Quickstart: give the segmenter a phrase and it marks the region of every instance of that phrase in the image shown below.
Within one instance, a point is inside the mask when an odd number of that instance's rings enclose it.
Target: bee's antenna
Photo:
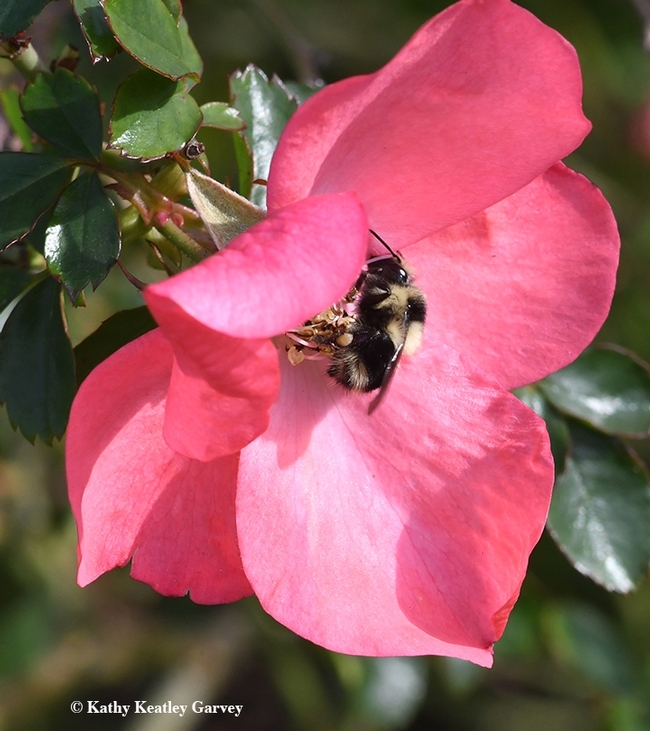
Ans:
[[[393,250],[376,232],[369,228],[370,233],[389,251],[392,256],[399,260],[400,258]]]

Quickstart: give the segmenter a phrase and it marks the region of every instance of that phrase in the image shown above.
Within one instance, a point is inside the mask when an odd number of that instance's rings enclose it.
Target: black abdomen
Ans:
[[[328,374],[348,389],[367,392],[377,389],[382,385],[388,366],[395,354],[396,347],[388,333],[366,324],[360,321],[356,321],[349,331],[353,336],[352,343],[334,353]]]

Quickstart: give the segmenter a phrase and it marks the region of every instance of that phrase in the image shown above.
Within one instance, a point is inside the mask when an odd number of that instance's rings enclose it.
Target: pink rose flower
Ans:
[[[596,187],[558,161],[577,147],[591,128],[581,112],[581,79],[575,51],[558,34],[508,0],[462,0],[427,23],[383,70],[328,86],[297,110],[280,140],[268,182],[268,217],[198,266],[146,290],[146,301],[161,327],[119,350],[92,373],[79,391],[72,410],[66,449],[70,496],[79,531],[79,583],[84,586],[104,572],[132,560],[132,575],[166,596],[189,594],[196,603],[229,602],[254,593],[268,613],[302,636],[336,651],[368,655],[442,654],[491,665],[493,643],[500,637],[525,575],[528,558],[545,524],[554,471],[544,423],[508,391],[566,366],[591,341],[607,315],[614,287],[619,241],[611,210]],[[376,394],[350,393],[327,375],[328,360],[289,364],[283,335],[346,295],[369,256],[383,253],[369,227],[403,255],[429,302],[423,345],[415,355],[402,358],[383,404],[369,417],[368,406]]]

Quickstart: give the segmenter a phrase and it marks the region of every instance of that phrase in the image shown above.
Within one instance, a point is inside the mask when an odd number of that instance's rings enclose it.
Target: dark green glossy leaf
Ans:
[[[21,141],[24,151],[29,152],[33,151],[32,136],[32,131],[24,122],[19,102],[19,92],[13,88],[10,88],[0,91],[0,99],[2,103],[2,108],[6,119],[10,125],[13,132]]]
[[[102,128],[99,102],[96,92],[84,79],[63,68],[57,68],[53,74],[43,73],[39,74],[34,82],[28,84],[21,99],[21,105],[26,123],[41,137],[60,149],[64,153],[74,157],[99,159],[102,148]]]
[[[650,490],[646,471],[620,441],[583,426],[576,422],[570,422],[571,450],[567,459],[565,471],[557,478],[549,516],[549,527],[555,540],[576,568],[610,590],[624,593],[631,591],[646,574],[650,555]]]
[[[243,197],[252,199],[252,192],[254,175],[253,174],[253,159],[247,143],[245,139],[239,135],[233,135],[233,141],[237,164],[238,172],[239,192]],[[255,185],[256,191],[261,186]],[[261,208],[265,208],[265,205],[260,205]]]
[[[6,39],[14,36],[27,28],[49,0],[2,0],[0,3],[0,39]]]
[[[119,312],[107,319],[97,330],[76,346],[74,353],[76,366],[77,384],[80,385],[94,368],[123,346],[156,327],[157,325],[146,306]]]
[[[111,123],[111,147],[121,148],[127,156],[148,159],[160,158],[169,152],[180,150],[195,134],[201,122],[201,112],[196,102],[186,91],[182,81],[174,82],[147,69],[142,69],[131,76],[121,85],[116,96]]]
[[[113,206],[107,198],[97,174],[93,173],[79,177],[65,189],[56,206],[46,232],[44,252],[50,271],[62,281],[73,301],[90,282],[96,288],[116,261],[120,248],[120,239],[116,213]]]
[[[25,239],[37,252],[44,255],[45,243],[45,238],[48,226],[49,226],[52,214],[54,210],[54,205],[44,213],[38,220],[32,231],[29,232]]]
[[[203,126],[208,126],[226,130],[240,130],[244,128],[244,123],[236,109],[224,102],[209,102],[200,107],[203,117]]]
[[[74,11],[79,21],[90,52],[94,62],[113,56],[120,47],[108,25],[104,11],[99,0],[72,0]]]
[[[18,427],[27,439],[33,442],[37,435],[47,443],[62,436],[66,427],[75,390],[74,363],[72,348],[63,323],[60,285],[49,277],[33,287],[15,306],[0,335],[0,402],[5,403],[9,418],[14,428]]]
[[[553,407],[536,386],[528,386],[515,390],[514,394],[545,421],[551,442],[551,450],[554,458],[556,475],[564,470],[566,457],[569,444],[569,429],[566,421],[558,411]]]
[[[586,421],[598,429],[612,434],[633,435],[646,435],[650,430],[650,368],[625,351],[602,348],[588,348],[575,362],[544,380],[539,385],[549,400],[561,411]]]
[[[31,280],[31,276],[23,270],[8,266],[0,266],[0,312],[4,309],[27,288]]]
[[[267,180],[271,161],[280,136],[286,124],[298,106],[296,99],[290,94],[282,82],[275,76],[270,82],[264,72],[250,64],[243,73],[238,71],[230,77],[231,104],[238,111],[246,127],[240,134],[245,146],[240,142],[235,147],[240,170],[240,192],[251,199],[257,206],[265,207],[266,197],[266,187],[259,185],[251,186],[253,179]],[[247,160],[247,150],[252,158],[252,171]]]
[[[70,178],[70,170],[67,162],[57,157],[36,154],[16,152],[0,153],[0,250],[23,236],[33,228],[37,220],[55,201]]]
[[[283,82],[289,93],[297,100],[298,104],[302,104],[312,96],[323,88],[325,83],[321,83],[313,85],[291,81]]]
[[[103,4],[105,9],[109,24],[118,40],[124,49],[144,65],[171,79],[176,80],[191,74],[198,80],[202,72],[202,62],[189,36],[186,24],[173,14],[163,0],[104,0]]]

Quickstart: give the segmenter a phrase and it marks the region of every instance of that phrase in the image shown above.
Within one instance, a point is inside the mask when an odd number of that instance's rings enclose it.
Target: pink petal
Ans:
[[[191,317],[178,307],[176,318],[170,317],[171,307],[160,320],[166,325],[165,331],[174,349],[175,355],[166,406],[163,432],[165,440],[172,450],[189,458],[206,462],[235,453],[266,430],[269,422],[269,410],[275,399],[279,384],[278,354],[271,340],[235,338],[212,330]]]
[[[193,600],[202,603],[230,602],[252,593],[242,568],[235,530],[235,496],[238,455],[207,463],[196,462],[172,453],[162,438],[165,397],[172,367],[172,348],[158,329],[122,348],[92,372],[82,386],[74,402],[68,430],[66,454],[69,493],[79,532],[80,567],[77,581],[84,586],[108,570],[126,564],[133,556],[132,575],[165,595],[179,596],[189,592]]]
[[[523,189],[471,219],[431,236],[408,249],[407,260],[414,268],[417,284],[427,292],[429,311],[426,328],[430,338],[439,338],[471,358],[475,363],[498,378],[507,389],[535,381],[573,361],[592,340],[606,318],[612,300],[619,249],[619,237],[612,211],[598,189],[582,176],[559,163]]]
[[[269,409],[275,398],[279,381],[276,350],[268,338],[296,326],[342,297],[356,278],[364,261],[369,233],[365,213],[352,193],[308,198],[270,217],[232,241],[228,248],[188,271],[145,290],[147,303],[172,344],[176,358],[168,399],[164,430],[165,440],[174,451],[196,460],[209,461],[238,451],[268,428]]]
[[[525,574],[528,557],[544,526],[553,480],[553,467],[543,422],[495,382],[445,345],[428,340],[421,352],[410,360],[403,358],[386,399],[370,418],[365,410],[373,396],[347,393],[323,374],[323,363],[304,363],[294,369],[282,360],[283,381],[268,431],[242,451],[237,498],[238,535],[247,576],[266,611],[300,635],[337,652],[374,655],[446,654],[490,666],[492,644],[498,639]]]
[[[155,317],[167,332],[172,321],[184,312],[187,316],[218,332],[237,338],[269,338],[298,326],[345,295],[356,279],[365,260],[369,235],[366,215],[356,195],[347,193],[307,198],[275,213],[232,241],[226,249],[177,276],[147,288],[145,298]]]
[[[311,194],[350,190],[358,193],[367,211],[372,228],[396,248],[412,243],[428,234],[469,217],[518,190],[579,145],[591,127],[581,112],[581,77],[575,50],[560,36],[523,9],[506,0],[471,0],[453,5],[421,28],[397,56],[376,74],[335,84],[317,94],[295,113],[282,136],[272,164],[268,193],[270,211]]]
[[[281,137],[272,161],[267,190],[267,206],[272,212],[309,195],[320,167],[339,137],[363,108],[368,90],[376,74],[348,78],[325,87],[303,104],[289,121]],[[378,155],[375,149],[372,155]]]

